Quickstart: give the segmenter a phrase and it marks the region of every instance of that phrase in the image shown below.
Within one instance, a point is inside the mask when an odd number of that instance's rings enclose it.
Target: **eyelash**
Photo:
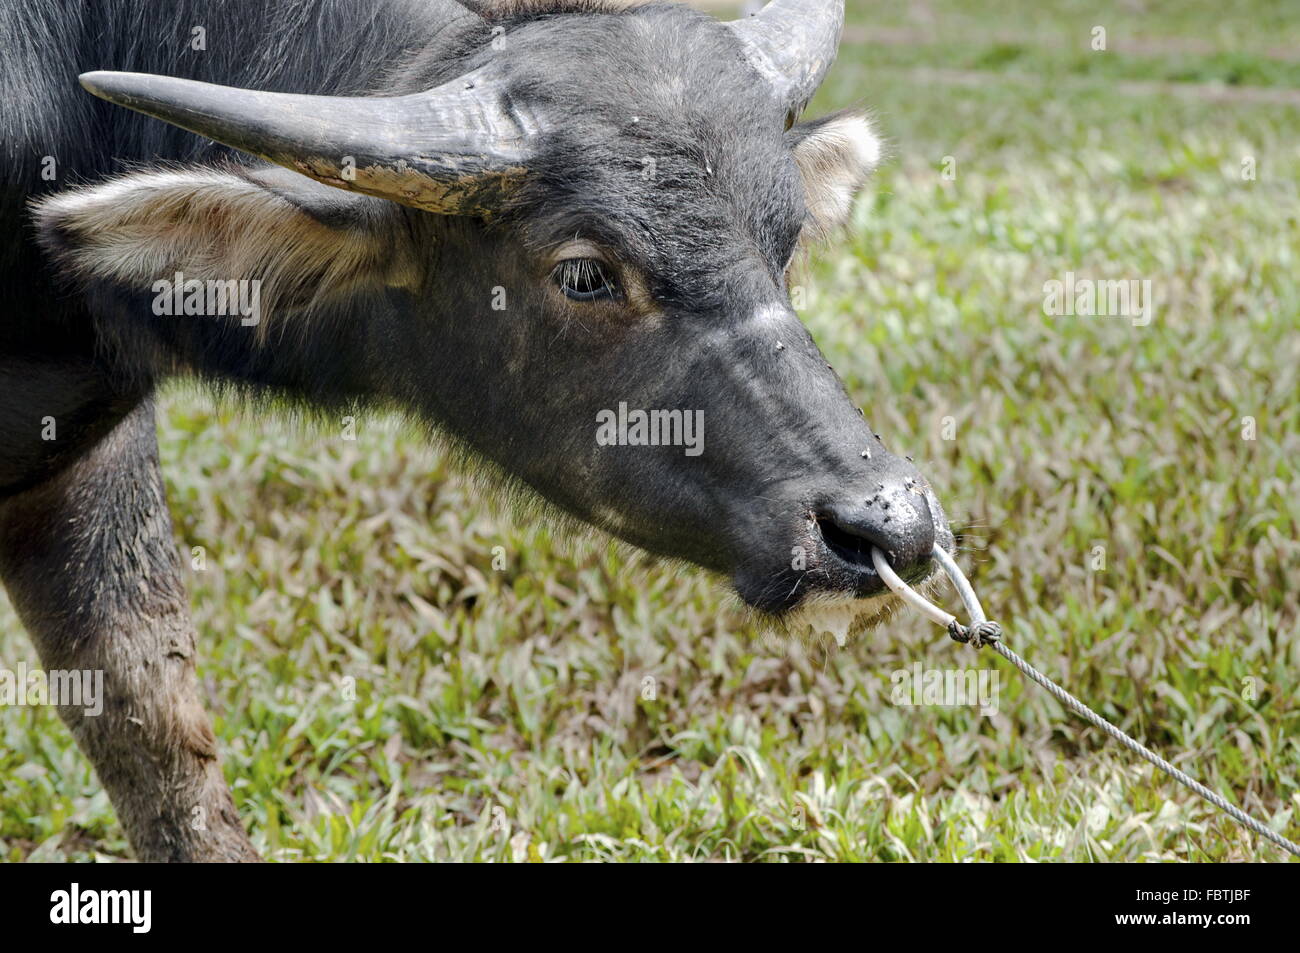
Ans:
[[[596,259],[588,258],[573,258],[559,262],[551,273],[551,277],[561,292],[573,301],[586,302],[616,299],[619,295],[618,286],[609,275],[609,267]]]

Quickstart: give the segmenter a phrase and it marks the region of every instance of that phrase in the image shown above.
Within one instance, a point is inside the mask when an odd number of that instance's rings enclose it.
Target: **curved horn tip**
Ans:
[[[149,74],[143,74],[119,71],[98,70],[83,73],[79,75],[78,80],[81,86],[87,91],[100,98],[114,102],[127,91],[122,87],[134,79],[138,80],[147,78]]]
[[[79,75],[78,80],[80,84],[84,89],[93,94],[102,97],[104,94],[102,83],[105,79],[114,75],[111,71],[89,71]]]

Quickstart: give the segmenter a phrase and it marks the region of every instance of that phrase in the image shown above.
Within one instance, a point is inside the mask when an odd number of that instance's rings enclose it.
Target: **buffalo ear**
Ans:
[[[794,126],[787,134],[804,184],[805,202],[809,215],[808,229],[813,238],[820,238],[847,223],[854,197],[880,162],[882,146],[869,118],[861,112],[846,111]]]
[[[180,271],[188,281],[258,280],[264,310],[309,307],[334,295],[368,287],[414,284],[416,270],[410,245],[401,241],[400,209],[385,200],[339,191],[280,168],[200,167],[133,173],[41,198],[32,205],[41,242],[75,278],[108,280],[142,291]]]

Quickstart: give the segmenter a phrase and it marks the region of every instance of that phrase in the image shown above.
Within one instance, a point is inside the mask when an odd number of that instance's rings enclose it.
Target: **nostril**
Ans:
[[[841,560],[873,571],[870,552],[874,546],[886,553],[895,569],[906,578],[910,569],[914,580],[917,570],[928,567],[935,534],[932,515],[924,496],[900,488],[882,489],[859,505],[833,505],[822,508],[814,514],[826,546]]]
[[[844,526],[828,513],[816,513],[815,519],[822,538],[826,545],[834,554],[847,563],[874,571],[870,554],[872,546],[881,546],[879,542],[874,541],[867,536]]]

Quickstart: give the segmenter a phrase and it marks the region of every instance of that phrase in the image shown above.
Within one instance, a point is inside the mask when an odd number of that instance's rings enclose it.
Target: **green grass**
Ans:
[[[892,449],[915,456],[964,532],[963,559],[984,602],[1022,655],[1209,785],[1296,838],[1299,822],[1300,665],[1300,380],[1300,108],[1121,90],[1116,80],[1234,82],[1218,67],[1232,62],[1240,83],[1299,88],[1295,64],[1269,56],[1274,47],[1300,48],[1300,24],[1282,3],[1142,5],[928,3],[933,19],[855,6],[850,24],[927,30],[923,44],[847,48],[815,108],[870,103],[894,152],[859,208],[850,235],[814,258],[808,325]],[[380,419],[362,419],[355,443],[218,408],[190,389],[167,394],[160,435],[180,545],[207,547],[207,570],[192,575],[193,608],[204,639],[200,672],[236,798],[257,846],[273,859],[1278,860],[1197,798],[1107,743],[987,652],[977,657],[913,615],[902,615],[847,647],[774,643],[752,630],[711,580],[596,541],[574,542],[500,511],[416,438]],[[128,849],[107,800],[52,711],[21,709],[0,716],[0,857],[41,859],[125,857]],[[1120,318],[1043,316],[1043,282],[1070,270],[1081,276],[1151,279],[1159,304],[1147,328]],[[1000,712],[892,705],[890,675],[919,661],[927,668],[997,668]],[[1213,44],[1221,53],[1105,54],[1078,70],[1082,49],[1051,52],[1096,22],[1118,36]],[[0,662],[33,657],[7,605],[0,605]],[[1240,178],[1242,156],[1255,157],[1257,179]],[[1257,421],[1257,440],[1242,439],[1242,417]],[[956,159],[956,179],[941,176],[945,155]]]

